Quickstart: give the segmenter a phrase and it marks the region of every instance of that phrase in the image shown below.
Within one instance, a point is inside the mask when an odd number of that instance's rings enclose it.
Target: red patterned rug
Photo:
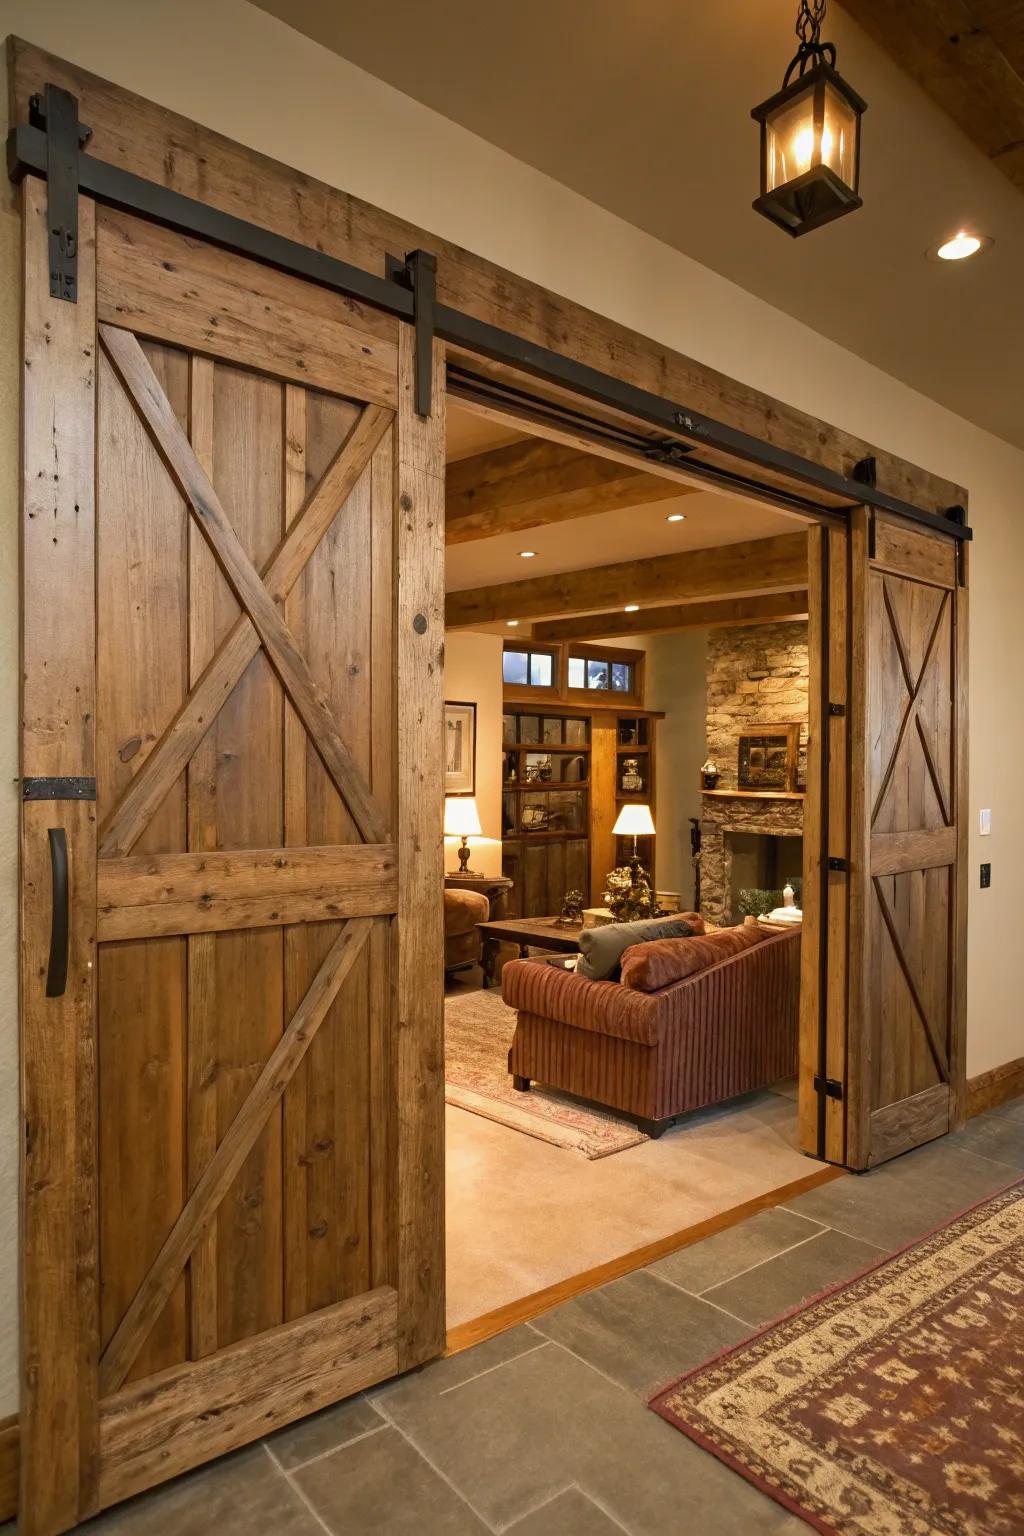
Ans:
[[[1023,1180],[928,1237],[808,1303],[660,1392],[650,1404],[662,1417],[821,1532],[852,1536],[1019,1536],[1024,1530],[1024,1187]]]

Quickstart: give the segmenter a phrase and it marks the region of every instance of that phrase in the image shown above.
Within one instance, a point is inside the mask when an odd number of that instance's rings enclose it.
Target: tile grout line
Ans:
[[[261,1444],[272,1465],[283,1479],[285,1483],[304,1506],[322,1530],[328,1536],[336,1536],[316,1509],[305,1492],[285,1470],[264,1440]]]
[[[387,1422],[434,1473],[441,1481],[445,1483],[458,1499],[488,1531],[496,1533],[496,1528],[458,1487],[453,1481],[424,1451],[411,1434],[404,1429],[385,1409],[378,1408]]]
[[[538,1332],[539,1338],[538,1343],[483,1370],[438,1392],[437,1397],[448,1395],[473,1382],[481,1379],[515,1360],[525,1357],[548,1345],[551,1341],[546,1335],[540,1335],[538,1330],[532,1330]]]
[[[831,1231],[872,1248],[877,1252],[888,1256],[896,1253],[907,1244],[903,1243],[895,1245],[879,1245],[845,1228],[829,1223],[824,1230]],[[787,1209],[790,1214],[801,1214],[780,1206],[779,1209]],[[919,1240],[916,1236],[907,1241],[915,1242]]]
[[[709,1292],[751,1273],[755,1270],[819,1238],[831,1229],[825,1224],[819,1222],[817,1231],[781,1250],[777,1253],[750,1266],[725,1280],[719,1281],[710,1286],[706,1287],[704,1291],[693,1293],[705,1300]]]
[[[583,1365],[623,1393],[632,1400],[639,1399],[646,1402],[646,1393],[636,1393],[595,1364],[579,1354],[561,1340],[551,1339],[549,1341],[558,1349],[562,1350]]]
[[[284,1475],[288,1477],[348,1447],[379,1433],[383,1429],[389,1426],[381,1416],[381,1422],[355,1435],[288,1468],[279,1461],[267,1441],[261,1442],[267,1449]]]
[[[516,1525],[547,1508],[565,1494],[575,1489],[583,1493],[577,1482],[573,1481],[560,1488],[537,1503],[519,1512],[513,1519],[502,1525],[492,1528],[501,1536],[513,1529]]]

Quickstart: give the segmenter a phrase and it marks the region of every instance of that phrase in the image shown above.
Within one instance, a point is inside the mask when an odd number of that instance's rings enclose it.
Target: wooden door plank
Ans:
[[[240,616],[161,740],[140,768],[98,836],[101,857],[129,853],[152,814],[182,772],[260,647],[259,635],[245,613]],[[377,407],[367,407],[327,472],[308,499],[304,511],[288,531],[262,575],[270,593],[278,603],[287,597],[327,528],[331,525],[361,474],[369,457],[392,421],[391,413]]]
[[[100,1394],[105,1397],[120,1387],[204,1227],[211,1218],[279,1100],[368,937],[372,921],[360,918],[348,922],[319,970],[304,999],[263,1068],[256,1083],[204,1171],[162,1249],[100,1360]]]
[[[97,1505],[98,1422],[93,1375],[99,1350],[98,1319],[94,981],[95,933],[95,808],[90,802],[24,802],[21,826],[21,1060],[22,1064],[21,1265],[20,1529],[27,1536],[51,1536],[95,1512]],[[95,775],[95,239],[93,203],[79,198],[78,303],[50,299],[46,185],[29,176],[23,186],[24,265],[22,403],[22,773],[27,776]],[[71,918],[66,991],[60,997],[46,997],[52,892],[48,832],[50,828],[63,828],[69,849]]]
[[[965,544],[960,551],[960,583],[955,592],[953,612],[953,689],[951,785],[957,844],[949,917],[950,989],[950,1130],[957,1130],[968,1114],[968,1089],[966,1073],[968,912],[970,840],[969,755],[969,550]]]
[[[188,938],[188,1072],[186,1114],[187,1188],[191,1194],[217,1146],[217,1090],[218,1056],[215,999],[215,941],[210,933],[195,932]],[[188,689],[194,689],[216,653],[217,568],[214,557],[193,519],[188,519],[189,660]],[[197,1359],[212,1354],[218,1348],[217,1223],[208,1223],[189,1261],[190,1356]],[[192,852],[213,850],[217,842],[216,784],[217,780],[216,742],[211,732],[206,732],[187,765],[187,848]],[[208,475],[214,472],[214,363],[209,358],[190,357],[189,431],[194,453]],[[97,873],[98,894],[103,885],[105,865],[101,859]]]
[[[396,319],[362,307],[330,291],[116,209],[103,208],[98,216],[98,318],[111,324],[290,381],[394,408],[395,398]]]
[[[411,328],[404,328],[399,343],[399,399],[395,475],[395,690],[398,701],[396,826],[400,873],[395,1018],[398,1140],[397,1203],[399,1322],[399,1366],[403,1371],[441,1352],[445,1338],[444,1269],[443,945],[442,741],[444,624],[444,349],[434,344],[432,416],[420,419],[414,408],[415,341]]]
[[[286,917],[301,922],[391,913],[397,909],[397,865],[394,845],[351,844],[303,848],[211,851],[207,853],[134,855],[121,859],[100,859],[97,868],[97,899],[101,940],[108,940],[186,932],[198,933],[243,926],[280,925]],[[304,913],[299,919],[297,900]]]
[[[381,1287],[228,1347],[199,1362],[169,1369],[141,1384],[126,1387],[103,1402],[100,1429],[103,1463],[101,1494],[104,1505],[114,1503],[269,1433],[395,1373],[398,1367],[396,1343],[397,1297],[392,1287]]]
[[[870,846],[871,873],[876,876],[897,874],[903,872],[952,865],[957,860],[958,836],[955,826],[936,830],[922,829],[899,833],[872,834]]]
[[[245,609],[289,695],[365,839],[380,842],[387,836],[384,818],[338,729],[322,688],[316,683],[274,600],[239,541],[210,480],[195,457],[181,427],[152,374],[139,343],[130,332],[104,325],[100,330],[104,348],[162,452],[169,469],[190,504],[240,604]]]
[[[957,585],[957,548],[953,540],[918,531],[895,522],[878,518],[875,528],[875,548],[871,563],[875,570],[910,577],[917,581],[948,589],[955,589]]]
[[[947,1133],[950,1121],[950,1086],[943,1081],[911,1097],[872,1111],[870,1118],[870,1148],[869,1167],[877,1165]]]

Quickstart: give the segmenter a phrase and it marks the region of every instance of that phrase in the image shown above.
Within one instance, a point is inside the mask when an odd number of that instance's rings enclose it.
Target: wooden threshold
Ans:
[[[846,1175],[845,1169],[828,1164],[803,1177],[636,1249],[496,1309],[447,1331],[446,1357],[475,1346],[558,1305],[736,1225],[747,1218]]]

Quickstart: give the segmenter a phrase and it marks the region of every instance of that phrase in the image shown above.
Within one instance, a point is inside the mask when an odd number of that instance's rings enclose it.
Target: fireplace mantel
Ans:
[[[736,788],[724,788],[726,789],[702,790],[704,796],[723,798],[738,798],[760,800],[804,800],[806,791],[764,791]]]

